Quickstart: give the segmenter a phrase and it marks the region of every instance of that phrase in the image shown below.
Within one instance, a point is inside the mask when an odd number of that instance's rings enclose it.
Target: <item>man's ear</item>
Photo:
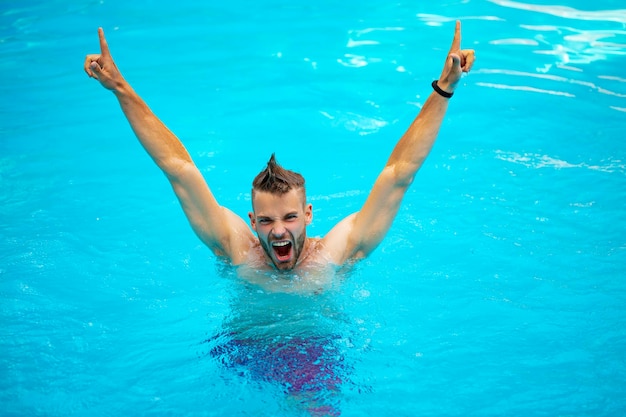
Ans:
[[[312,221],[313,217],[312,208],[312,204],[307,204],[305,207],[305,217],[306,225],[309,225]]]
[[[250,221],[251,228],[255,231],[256,231],[256,220],[255,216],[253,212],[249,212],[248,214]]]

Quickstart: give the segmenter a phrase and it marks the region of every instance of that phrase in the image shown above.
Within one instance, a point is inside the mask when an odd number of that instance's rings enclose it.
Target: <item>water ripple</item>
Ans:
[[[476,74],[500,74],[518,77],[527,77],[566,83],[583,86],[596,91],[599,93],[626,99],[626,94],[615,92],[599,86],[592,82],[573,79],[565,77],[547,74],[542,74],[527,72],[513,70],[495,69],[480,69],[475,71]],[[572,93],[541,89],[523,86],[514,86],[499,84],[482,83],[480,81],[477,85],[489,87],[540,92],[565,96],[570,97],[576,97]],[[600,78],[615,81],[625,81],[618,77],[604,76],[597,77]]]
[[[597,61],[603,61],[611,58],[626,56],[626,32],[623,27],[626,22],[626,9],[587,11],[579,10],[571,7],[556,5],[540,5],[504,0],[490,0],[490,2],[502,7],[559,17],[571,21],[566,24],[561,24],[557,21],[546,24],[529,23],[529,19],[534,22],[536,18],[531,16],[519,17],[526,20],[526,23],[520,23],[519,28],[526,32],[510,37],[496,38],[488,42],[493,45],[512,45],[531,47],[534,54],[553,56],[556,60],[556,66],[576,64],[587,64]]]
[[[496,158],[505,161],[523,165],[529,168],[537,169],[544,168],[562,169],[569,168],[580,168],[609,173],[617,172],[626,173],[626,165],[620,160],[610,160],[600,165],[584,163],[573,163],[546,155],[534,153],[525,153],[521,154],[516,152],[509,152],[500,150],[496,152]]]
[[[517,86],[502,84],[491,83],[477,82],[476,85],[484,87],[509,90],[518,91],[534,92],[552,95],[563,96],[572,98],[576,96],[566,92],[551,90],[537,88],[533,87],[525,86]]]
[[[589,21],[606,21],[622,23],[626,23],[626,9],[614,10],[584,11],[565,6],[551,5],[540,5],[504,0],[488,0],[492,3],[505,7],[548,14],[554,16],[570,19],[584,20]]]
[[[427,14],[419,13],[415,16],[429,26],[442,26],[444,23],[453,22],[461,18],[463,21],[472,20],[497,21],[501,21],[505,20],[497,16],[486,15],[478,16],[451,17],[433,14]]]

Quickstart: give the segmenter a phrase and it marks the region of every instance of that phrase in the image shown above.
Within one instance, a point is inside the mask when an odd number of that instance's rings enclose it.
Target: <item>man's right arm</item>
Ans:
[[[193,229],[200,238],[216,255],[228,257],[234,264],[242,262],[254,238],[252,233],[244,220],[229,210],[219,205],[186,149],[180,141],[154,114],[147,105],[124,79],[113,61],[102,28],[99,32],[101,53],[86,56],[85,70],[89,76],[96,79],[106,88],[114,93],[135,134],[144,148],[167,177]]]

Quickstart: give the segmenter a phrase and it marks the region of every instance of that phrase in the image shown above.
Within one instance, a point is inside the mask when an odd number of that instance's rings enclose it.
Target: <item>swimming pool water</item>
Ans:
[[[393,416],[618,416],[626,413],[626,282],[625,202],[626,198],[626,11],[619,1],[579,2],[460,1],[441,3],[384,1],[291,3],[277,1],[212,3],[145,1],[103,1],[78,4],[60,1],[3,2],[0,9],[0,386],[1,416],[74,415],[297,416],[302,415]],[[324,235],[338,220],[359,208],[389,153],[430,92],[429,82],[439,74],[456,18],[463,20],[463,45],[477,50],[478,63],[455,95],[433,151],[417,177],[388,236],[374,254],[327,292],[316,296],[269,294],[242,283],[194,237],[165,179],[136,142],[113,97],[82,72],[83,56],[97,51],[97,26],[105,29],[113,57],[128,80],[187,147],[221,203],[245,217],[250,205],[250,182],[273,151],[282,165],[303,173],[314,212],[310,235]]]

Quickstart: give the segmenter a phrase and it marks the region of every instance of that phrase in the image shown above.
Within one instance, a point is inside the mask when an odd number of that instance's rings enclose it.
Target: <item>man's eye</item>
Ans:
[[[258,223],[265,225],[269,224],[271,221],[268,219],[259,219]]]
[[[297,219],[297,215],[293,214],[291,215],[289,215],[285,218],[288,220],[293,220]]]

